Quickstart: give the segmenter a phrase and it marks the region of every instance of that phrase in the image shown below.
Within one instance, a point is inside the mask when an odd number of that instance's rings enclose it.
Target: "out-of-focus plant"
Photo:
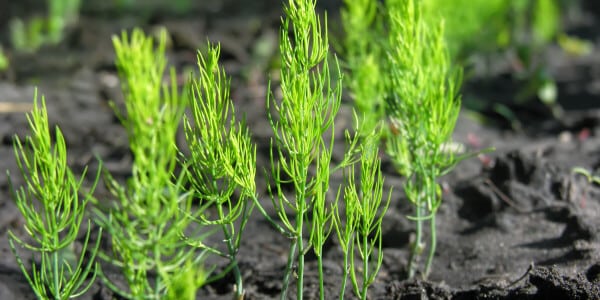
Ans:
[[[382,205],[383,191],[383,178],[381,172],[381,163],[379,157],[379,130],[375,130],[368,135],[360,145],[361,158],[360,163],[360,184],[356,184],[354,165],[347,177],[348,182],[345,188],[343,209],[336,203],[333,216],[335,228],[344,256],[342,282],[339,299],[345,299],[344,295],[348,274],[350,275],[354,294],[359,298],[365,300],[368,296],[368,288],[374,281],[381,266],[383,259],[381,224],[390,202],[391,192],[386,202]],[[357,266],[356,259],[357,254],[362,264]]]
[[[46,43],[52,45],[60,43],[63,39],[64,33],[67,27],[72,25],[77,22],[79,14],[80,4],[80,0],[47,0],[47,6],[48,12],[46,17],[34,17],[27,20],[23,20],[19,18],[13,19],[10,24],[12,46],[17,50],[25,52],[34,52]]]
[[[363,131],[360,135],[365,136],[373,132],[380,122],[385,119],[385,105],[384,100],[385,96],[384,85],[385,81],[382,61],[386,55],[383,46],[384,41],[383,16],[379,13],[377,1],[371,0],[345,0],[341,13],[342,24],[344,28],[343,47],[345,65],[351,75],[345,77],[345,82],[350,92],[360,119],[359,122]]]
[[[13,48],[19,51],[26,52],[34,52],[44,44],[45,37],[44,28],[44,19],[40,17],[34,17],[25,22],[19,18],[11,20],[9,26],[11,43]]]
[[[390,77],[389,90],[391,94],[387,107],[395,134],[387,140],[387,151],[400,174],[404,175],[407,179],[404,185],[405,194],[414,207],[415,215],[409,218],[416,222],[416,235],[411,247],[411,257],[409,261],[409,277],[414,277],[419,259],[426,246],[423,240],[423,223],[430,222],[430,234],[429,253],[422,273],[424,278],[428,276],[436,248],[436,213],[442,201],[440,188],[436,179],[448,171],[457,163],[457,157],[447,149],[460,109],[460,97],[458,93],[461,82],[461,69],[453,69],[444,36],[443,22],[430,23],[422,14],[422,2],[417,0],[390,0],[386,2],[389,15],[389,45],[393,45],[389,50]]]
[[[107,183],[117,201],[107,214],[98,210],[98,221],[111,236],[113,254],[100,253],[104,259],[121,269],[129,289],[124,289],[104,275],[103,280],[111,289],[125,297],[133,299],[162,299],[173,284],[173,279],[185,268],[200,269],[204,256],[183,237],[195,217],[202,213],[202,208],[192,209],[192,193],[185,192],[187,169],[176,172],[179,151],[175,143],[175,137],[187,103],[187,96],[178,92],[174,69],[170,73],[170,86],[163,84],[163,76],[166,65],[165,52],[166,31],[162,32],[157,45],[140,30],[134,29],[130,36],[124,32],[121,37],[114,37],[113,41],[116,54],[116,63],[122,83],[125,99],[126,115],[117,113],[129,136],[129,145],[133,158],[132,175],[125,186],[119,183],[107,174]]]
[[[439,18],[443,18],[445,28],[444,32],[452,60],[457,61],[462,61],[468,56],[475,52],[492,51],[497,48],[502,37],[501,32],[505,29],[507,15],[509,10],[510,1],[502,0],[423,0],[423,16],[430,22],[439,22]]]
[[[166,300],[196,300],[196,296],[197,288],[206,285],[209,273],[201,267],[199,268],[195,263],[188,261],[179,271],[172,276],[167,284],[167,293],[165,297]]]
[[[577,174],[582,175],[586,178],[589,183],[600,184],[600,177],[597,172],[592,172],[582,167],[575,167],[570,171],[574,174]]]
[[[79,11],[81,3],[80,0],[48,0],[47,34],[48,42],[51,44],[56,44],[62,41],[66,27],[71,25],[78,21]]]
[[[43,96],[39,107],[36,90],[32,112],[27,117],[32,135],[26,138],[25,146],[16,138],[14,145],[15,155],[18,166],[25,181],[25,186],[14,189],[9,177],[9,181],[14,200],[25,219],[25,230],[33,242],[28,242],[21,239],[13,232],[9,231],[11,249],[27,281],[39,299],[69,299],[78,297],[88,291],[95,279],[98,268],[95,258],[100,244],[101,229],[94,246],[90,250],[91,222],[87,222],[87,229],[79,259],[75,253],[74,245],[82,224],[87,204],[91,198],[99,177],[100,171],[90,190],[84,192],[82,186],[87,169],[81,174],[81,179],[77,179],[67,164],[67,152],[64,138],[60,129],[56,127],[54,136],[51,135],[45,102]],[[39,254],[41,260],[39,266],[33,263],[29,272],[17,251],[14,241],[20,246]],[[89,252],[88,258],[84,256]]]
[[[0,72],[3,71],[7,70],[10,64],[9,59],[6,55],[4,51],[2,46],[0,44]]]
[[[186,138],[191,154],[187,162],[190,170],[189,179],[194,189],[194,195],[214,208],[216,215],[202,214],[198,216],[197,222],[203,226],[218,226],[222,230],[227,251],[223,252],[215,248],[204,245],[210,252],[215,253],[230,260],[229,266],[222,274],[206,279],[210,281],[221,277],[231,269],[235,279],[235,299],[243,299],[244,293],[242,278],[236,258],[240,245],[242,234],[253,206],[251,200],[256,197],[255,175],[256,171],[256,150],[244,121],[236,122],[233,104],[229,94],[230,84],[223,70],[218,65],[220,46],[209,46],[206,55],[198,54],[199,80],[193,79],[191,85],[191,108],[194,119],[185,118],[185,128]],[[234,201],[235,191],[239,191],[239,196]]]

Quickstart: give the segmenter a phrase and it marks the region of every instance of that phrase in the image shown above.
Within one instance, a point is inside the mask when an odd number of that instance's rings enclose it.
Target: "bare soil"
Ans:
[[[409,245],[414,226],[406,217],[412,211],[401,190],[402,180],[384,156],[386,187],[394,187],[391,206],[384,220],[384,262],[378,278],[370,290],[371,299],[600,299],[600,188],[572,171],[575,166],[593,170],[600,168],[600,54],[600,9],[594,0],[589,0],[570,26],[569,33],[590,40],[597,47],[591,54],[581,57],[569,56],[553,44],[538,55],[558,84],[559,100],[566,112],[555,118],[546,106],[535,100],[524,103],[513,101],[520,89],[510,56],[498,55],[491,58],[495,67],[484,75],[476,73],[464,83],[465,103],[478,102],[483,107],[478,111],[489,122],[483,123],[465,108],[453,137],[472,151],[495,146],[494,152],[465,161],[441,180],[445,199],[438,213],[438,247],[431,275],[427,281],[405,279]],[[277,32],[281,14],[280,1],[225,1],[202,1],[184,14],[163,9],[144,12],[136,9],[117,11],[95,0],[86,5],[78,25],[70,30],[63,45],[43,49],[35,54],[22,54],[8,50],[12,67],[0,75],[0,103],[12,105],[0,115],[0,299],[34,299],[8,245],[8,230],[24,235],[22,218],[10,196],[5,170],[18,174],[12,146],[13,136],[24,137],[28,132],[24,111],[31,105],[35,86],[46,96],[51,124],[60,126],[67,140],[70,164],[78,173],[88,164],[92,175],[98,167],[96,157],[102,158],[104,169],[121,181],[128,177],[132,160],[127,145],[127,136],[108,104],[110,99],[122,104],[110,36],[139,25],[150,31],[158,26],[166,26],[171,33],[170,63],[181,71],[195,67],[196,49],[204,47],[207,38],[222,43],[222,63],[232,77],[232,95],[238,113],[245,115],[258,147],[259,170],[268,166],[271,131],[266,118],[265,103],[268,79],[273,75],[269,53],[277,53]],[[247,292],[246,299],[274,299],[279,297],[288,244],[255,209],[246,231],[239,258]],[[334,238],[325,248],[326,299],[336,299],[340,287],[341,253]],[[31,13],[28,1],[18,1],[0,7],[0,41],[6,46],[8,41],[7,16]],[[233,280],[229,276],[198,291],[198,299],[232,299]],[[351,126],[351,103],[346,98],[337,122],[336,160],[340,158],[345,147],[341,130]],[[305,280],[306,299],[318,299],[318,281],[315,258],[312,254],[307,257]],[[120,299],[98,280],[82,299]],[[516,119],[507,121],[493,109],[493,103],[503,103],[514,112]],[[334,28],[339,1],[322,1],[321,8],[330,10],[330,23]],[[267,181],[260,171],[257,180],[260,194],[268,208]],[[96,194],[99,199],[112,199],[102,185]],[[332,187],[342,184],[339,173],[332,180]],[[267,48],[265,59],[256,48],[259,44]],[[289,298],[295,299],[292,289]]]

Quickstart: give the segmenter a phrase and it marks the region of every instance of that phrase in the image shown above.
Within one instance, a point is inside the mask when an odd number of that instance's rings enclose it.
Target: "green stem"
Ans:
[[[416,231],[415,240],[413,243],[409,260],[408,273],[408,278],[413,278],[415,274],[416,265],[416,261],[420,255],[421,250],[422,230],[422,219],[421,205],[418,204],[415,206],[416,210],[415,212],[416,216]]]
[[[362,285],[363,285],[361,293],[361,298],[362,300],[366,300],[367,298],[368,283],[369,277],[369,257],[368,253],[369,249],[368,238],[368,232],[365,232],[362,237],[363,240],[362,243],[364,257],[363,258],[363,280]],[[364,226],[362,227],[369,228],[365,226]]]
[[[53,237],[53,244],[51,249],[52,253],[53,268],[54,290],[52,293],[55,299],[60,299],[60,280],[59,275],[60,277],[59,266],[58,248],[59,242],[59,233],[56,224],[57,224],[56,215],[59,212],[56,212],[54,206],[51,210],[51,218],[50,225]]]
[[[52,273],[53,272],[54,285],[54,289],[52,292],[54,298],[58,300],[59,298],[60,300],[60,285],[59,280],[60,280],[59,276],[58,263],[58,251],[53,249],[52,253],[53,267]]]
[[[304,257],[304,248],[302,236],[303,236],[303,231],[304,209],[304,197],[302,197],[300,201],[301,204],[297,213],[296,218],[297,225],[296,228],[296,235],[297,233],[296,242],[298,255],[297,256],[297,300],[303,300],[303,279]]]
[[[342,281],[340,291],[340,295],[339,300],[343,300],[344,298],[345,291],[347,282],[348,272],[348,267],[349,269],[348,262],[348,254],[346,253],[344,253],[344,267],[342,277]]]
[[[432,216],[430,222],[430,228],[431,232],[430,235],[431,237],[429,254],[427,259],[425,271],[424,276],[424,278],[427,278],[429,274],[433,259],[436,249],[437,240],[436,235],[436,221],[435,214],[432,214]]]
[[[228,228],[227,229],[227,224],[222,224],[222,227],[227,246],[229,254],[230,263],[233,265],[232,269],[236,283],[235,299],[242,299],[244,292],[243,287],[243,283],[241,274],[236,258],[236,254],[237,250],[233,244],[232,236]],[[221,205],[217,206],[219,216],[222,220],[223,216],[223,213]]]
[[[283,280],[283,285],[280,300],[284,300],[288,299],[287,294],[287,292],[291,275],[293,269],[293,265],[296,248],[297,240],[295,237],[290,245],[290,248],[287,262],[286,269]]]
[[[235,299],[242,299],[244,294],[242,277],[236,258],[237,250],[233,243],[232,239],[232,235],[228,227],[226,227],[230,224],[221,223],[221,225],[225,239],[229,255],[230,264],[233,264],[232,269],[236,283],[235,294]],[[224,220],[225,218],[222,205],[218,201],[216,206],[219,220]],[[218,191],[218,184],[215,179],[212,183],[214,191]],[[217,178],[217,176],[213,170],[212,174],[213,178]]]
[[[322,255],[318,255],[317,259],[318,265],[319,280],[319,284],[320,300],[324,300],[325,299],[324,284],[323,263],[322,260]]]

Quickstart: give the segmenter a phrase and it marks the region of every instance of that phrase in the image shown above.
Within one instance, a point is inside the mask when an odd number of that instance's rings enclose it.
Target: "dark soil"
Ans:
[[[474,74],[464,85],[465,102],[484,104],[478,112],[489,122],[483,124],[467,109],[460,118],[454,138],[472,150],[493,146],[495,151],[463,162],[441,181],[444,188],[444,201],[438,213],[438,248],[429,280],[405,280],[409,243],[414,225],[405,217],[412,212],[401,190],[402,179],[394,171],[389,161],[384,161],[386,187],[394,187],[392,204],[383,222],[384,261],[380,274],[370,290],[371,299],[600,299],[600,188],[572,172],[574,166],[594,170],[600,167],[600,78],[600,20],[597,0],[582,1],[586,7],[570,21],[569,33],[591,41],[597,47],[591,54],[581,57],[570,56],[552,44],[538,56],[558,84],[560,101],[566,112],[560,117],[553,117],[547,108],[535,99],[524,104],[513,101],[519,87],[510,56],[498,55],[491,59],[497,67],[487,74]],[[168,60],[181,71],[195,67],[195,49],[205,47],[206,39],[222,42],[222,64],[232,77],[232,95],[238,112],[245,114],[257,145],[260,168],[268,166],[270,131],[264,107],[268,79],[273,74],[271,53],[277,53],[277,31],[281,14],[280,1],[202,1],[190,10],[183,13],[162,8],[144,11],[139,9],[117,11],[101,1],[88,1],[77,26],[71,29],[63,45],[43,49],[35,54],[20,54],[5,48],[11,61],[10,70],[0,74],[0,103],[12,105],[0,114],[0,300],[34,298],[8,247],[8,230],[24,235],[22,218],[10,197],[5,170],[18,174],[12,146],[13,135],[23,137],[29,132],[24,112],[32,102],[35,85],[46,98],[51,124],[60,126],[67,140],[70,164],[78,174],[88,164],[92,175],[98,168],[96,157],[103,159],[104,168],[121,181],[128,177],[131,163],[126,134],[108,104],[109,99],[122,104],[110,36],[139,25],[149,32],[158,26],[167,26],[172,39]],[[246,299],[278,299],[289,242],[274,230],[255,210],[246,232],[239,258],[247,292]],[[326,299],[337,299],[340,282],[340,251],[335,240],[325,247]],[[32,1],[7,1],[0,9],[1,42],[7,46],[8,32],[5,20],[10,16],[25,16],[32,11],[25,8]],[[198,299],[232,299],[233,282],[230,276],[199,290]],[[309,254],[306,264],[305,283],[306,299],[318,299],[318,283],[315,258]],[[99,281],[82,299],[113,299],[113,293]],[[346,99],[335,128],[348,128],[351,124],[351,103]],[[493,103],[505,103],[517,117],[513,120],[504,119],[491,108]],[[321,1],[321,7],[330,10],[330,24],[334,28],[340,1]],[[268,208],[266,180],[259,171],[258,182],[259,192]],[[344,140],[340,130],[336,146],[339,159],[344,148]],[[110,201],[109,193],[101,186],[96,197]],[[259,43],[267,48],[266,57],[255,50]],[[342,183],[341,175],[334,175],[332,187]]]

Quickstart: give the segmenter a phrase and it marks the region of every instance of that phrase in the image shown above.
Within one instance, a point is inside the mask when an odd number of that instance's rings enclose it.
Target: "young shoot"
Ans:
[[[360,145],[361,154],[360,165],[360,186],[355,183],[354,165],[351,168],[344,194],[344,202],[345,206],[343,210],[337,205],[334,215],[334,222],[336,231],[344,256],[342,283],[339,299],[345,299],[344,295],[348,274],[350,275],[353,291],[357,298],[364,300],[368,299],[368,288],[374,281],[381,266],[383,258],[382,244],[381,223],[390,203],[391,192],[386,202],[382,206],[383,188],[383,179],[380,166],[381,162],[378,155],[379,134],[370,133]],[[355,258],[357,254],[363,265],[357,266]]]
[[[422,3],[416,0],[398,1],[388,1],[390,40],[389,45],[394,45],[394,49],[389,49],[390,79],[389,87],[391,95],[388,105],[388,112],[396,135],[391,137],[387,144],[387,151],[394,162],[398,171],[407,178],[404,188],[407,197],[414,207],[415,215],[410,218],[416,222],[416,234],[412,246],[409,262],[409,277],[413,277],[417,269],[418,260],[425,247],[423,240],[423,223],[430,222],[430,234],[429,253],[422,273],[424,278],[429,274],[436,247],[436,213],[441,203],[441,189],[435,180],[453,167],[459,159],[444,147],[449,143],[459,113],[461,100],[458,94],[461,71],[452,71],[448,50],[443,37],[443,22],[429,23],[421,15]]]
[[[256,168],[256,150],[244,121],[236,122],[233,104],[229,94],[230,84],[223,69],[218,66],[220,51],[220,45],[213,46],[209,44],[207,54],[198,53],[199,79],[193,79],[191,83],[191,107],[193,119],[184,118],[186,138],[191,154],[187,162],[190,169],[190,180],[196,197],[207,203],[207,207],[215,208],[217,215],[200,214],[197,223],[207,226],[218,226],[223,231],[226,253],[211,247],[210,252],[216,253],[229,260],[229,266],[226,270],[232,269],[235,279],[235,299],[243,299],[244,293],[241,273],[237,264],[236,256],[240,246],[241,237],[253,205],[249,200],[255,198],[256,192],[255,178]],[[237,230],[235,223],[239,220]],[[240,192],[235,196],[236,191]]]
[[[270,112],[269,119],[274,132],[274,146],[271,153],[272,177],[275,186],[274,190],[268,185],[274,207],[281,223],[272,220],[258,204],[259,210],[275,227],[291,241],[281,297],[281,299],[288,299],[287,291],[293,273],[297,279],[297,299],[303,299],[304,257],[311,247],[318,258],[320,282],[320,297],[324,300],[322,259],[322,247],[331,231],[331,211],[328,207],[325,196],[328,189],[331,158],[333,147],[333,123],[341,102],[341,77],[335,83],[331,83],[326,23],[323,27],[315,12],[316,0],[290,0],[285,8],[285,15],[280,33],[281,73],[281,99],[277,102],[271,92],[267,100],[267,108]],[[293,186],[293,195],[284,193],[284,185]],[[331,133],[331,138],[327,140],[323,137],[327,133]]]
[[[129,35],[124,32],[121,37],[113,39],[116,55],[116,63],[125,97],[126,115],[118,114],[129,136],[129,144],[133,159],[132,174],[125,186],[108,176],[108,185],[117,200],[108,214],[98,211],[99,222],[111,235],[113,253],[101,256],[122,270],[128,289],[124,289],[104,276],[105,283],[118,294],[131,299],[162,299],[166,295],[174,277],[188,264],[199,269],[202,258],[195,247],[191,247],[182,237],[197,212],[192,211],[190,193],[183,193],[187,174],[184,170],[176,174],[179,152],[175,143],[175,137],[187,103],[185,95],[178,94],[174,70],[170,74],[170,87],[162,83],[166,64],[165,53],[166,32],[162,31],[157,44],[140,30],[136,29]]]
[[[345,63],[351,76],[345,77],[345,83],[348,87],[360,118],[359,122],[361,130],[360,135],[364,137],[373,132],[385,116],[384,89],[384,72],[382,64],[384,35],[381,17],[378,11],[377,1],[371,0],[345,0],[341,13],[341,18],[345,33],[343,42]]]
[[[90,250],[91,222],[87,221],[87,230],[79,258],[74,249],[74,243],[80,230],[85,213],[86,205],[91,198],[99,177],[99,172],[91,188],[86,192],[81,191],[87,168],[78,180],[67,164],[67,152],[64,138],[59,128],[55,129],[54,137],[51,137],[45,101],[43,96],[39,107],[36,91],[32,113],[27,115],[29,125],[32,135],[27,137],[25,145],[15,138],[14,147],[17,164],[25,181],[25,185],[15,190],[9,178],[10,188],[17,206],[25,219],[25,230],[33,242],[27,242],[9,230],[9,244],[27,281],[39,299],[70,299],[83,295],[93,284],[99,266],[95,261],[100,241],[101,229],[94,247]],[[30,272],[16,250],[15,242],[20,246],[39,254],[40,258],[39,266],[33,262]],[[89,257],[84,258],[89,249]]]

